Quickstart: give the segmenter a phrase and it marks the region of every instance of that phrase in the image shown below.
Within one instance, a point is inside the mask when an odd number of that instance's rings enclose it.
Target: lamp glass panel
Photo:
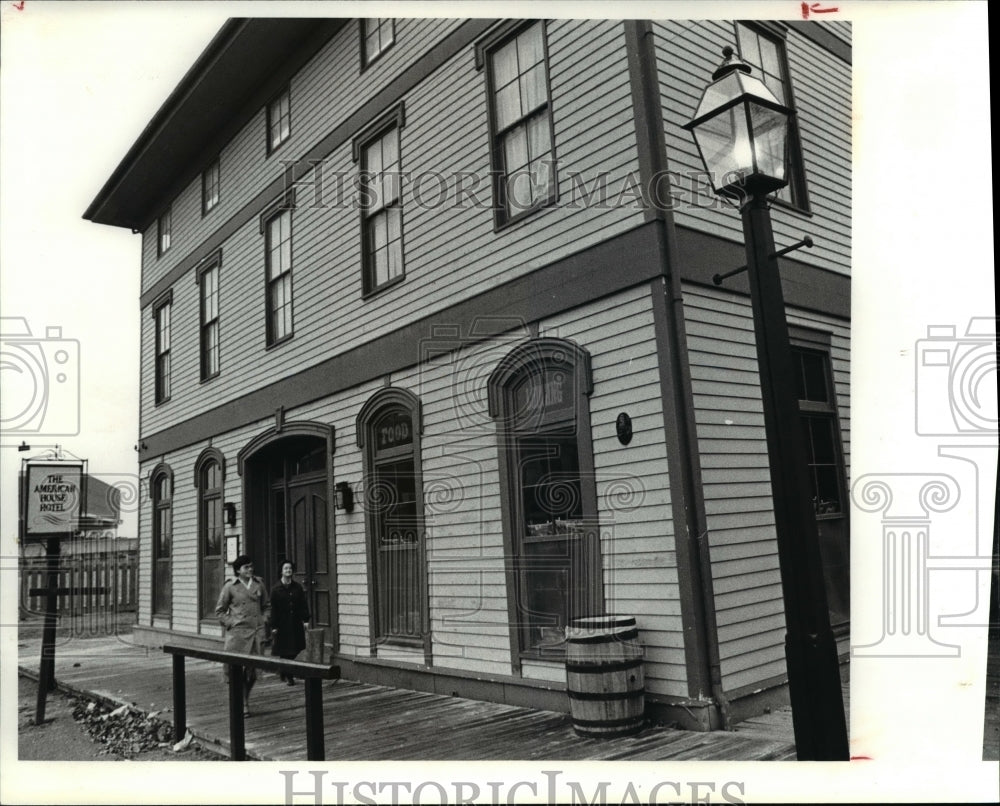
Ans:
[[[748,106],[750,116],[756,160],[756,172],[780,180],[785,180],[786,168],[787,115],[749,101]]]
[[[714,187],[718,189],[731,183],[736,175],[743,175],[753,170],[753,156],[745,112],[742,104],[720,112],[694,128],[694,135]]]
[[[741,95],[743,90],[737,73],[731,73],[707,85],[694,116],[694,120],[700,118],[724,106]]]

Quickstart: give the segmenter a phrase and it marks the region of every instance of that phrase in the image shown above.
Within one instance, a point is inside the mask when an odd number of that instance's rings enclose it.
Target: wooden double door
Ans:
[[[327,445],[325,440],[300,437],[293,437],[274,443],[254,458],[248,491],[252,499],[248,506],[248,547],[252,557],[264,559],[263,569],[258,559],[258,573],[266,574],[265,581],[269,589],[279,581],[282,564],[290,560],[295,566],[294,578],[304,587],[311,616],[310,627],[324,629],[324,642],[328,644],[334,641],[333,574],[330,565],[332,538],[330,523],[331,508]]]

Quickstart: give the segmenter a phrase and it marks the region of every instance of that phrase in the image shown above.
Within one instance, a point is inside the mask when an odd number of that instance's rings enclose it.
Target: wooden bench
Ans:
[[[185,658],[190,657],[225,664],[229,666],[229,712],[231,759],[235,761],[246,761],[244,718],[243,674],[238,673],[241,667],[271,671],[304,679],[307,760],[325,760],[323,707],[322,702],[322,680],[340,678],[339,666],[318,664],[236,652],[195,648],[167,644],[162,647],[164,652],[172,655],[172,674],[174,721],[174,742],[180,742],[186,733],[186,703]]]

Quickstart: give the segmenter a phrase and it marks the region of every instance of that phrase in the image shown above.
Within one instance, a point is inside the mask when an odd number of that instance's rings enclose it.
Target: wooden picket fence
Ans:
[[[57,596],[57,611],[61,617],[89,616],[96,623],[108,618],[112,624],[115,614],[137,610],[138,595],[138,552],[133,549],[98,553],[61,555],[59,561],[59,576],[58,587],[70,591]],[[45,596],[37,592],[46,588],[47,581],[45,557],[33,558],[21,558],[19,566],[20,574],[20,591],[19,606],[22,620],[43,614],[45,609]]]

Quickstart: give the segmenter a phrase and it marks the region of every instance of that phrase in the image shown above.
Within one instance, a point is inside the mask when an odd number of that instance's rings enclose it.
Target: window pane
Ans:
[[[499,130],[503,130],[516,121],[521,116],[521,106],[518,82],[515,82],[499,89],[496,94],[496,114],[497,118],[496,125]]]
[[[759,43],[760,53],[760,65],[764,73],[777,77],[781,77],[781,70],[778,55],[778,49],[776,44],[769,40],[762,38]]]
[[[840,494],[837,479],[837,469],[833,467],[816,467],[816,514],[835,514],[841,512]]]
[[[377,533],[376,537],[379,590],[380,625],[382,635],[419,636],[421,628],[418,566],[420,533],[416,505],[416,483],[413,460],[409,457],[399,461],[380,464],[376,469],[374,502]]]
[[[375,180],[376,176],[382,169],[383,164],[382,149],[382,140],[376,140],[365,149],[365,161],[364,168]]]
[[[543,113],[529,120],[527,127],[527,148],[532,160],[550,156],[551,144],[548,115]]]
[[[399,157],[398,142],[398,130],[393,129],[381,139],[382,148],[383,164],[385,170],[390,171],[398,170],[398,161]]]
[[[743,59],[753,66],[759,67],[761,63],[757,34],[744,26],[738,26],[740,51]]]
[[[387,219],[387,213],[382,211],[373,216],[370,220],[370,225],[373,248],[376,250],[382,249],[386,246],[388,238]]]
[[[827,377],[825,355],[811,352],[801,352],[803,384],[805,395],[799,399],[820,402],[830,402],[827,386]]]
[[[507,86],[516,80],[518,73],[516,41],[511,41],[495,52],[492,58],[494,85],[497,89]]]
[[[504,148],[505,168],[508,175],[526,166],[528,162],[527,140],[525,127],[519,126],[509,132],[504,139]]]
[[[569,541],[558,539],[525,544],[520,577],[522,592],[520,597],[518,619],[526,625],[525,648],[539,648],[560,642],[569,620],[572,582],[572,559]]]
[[[388,263],[386,271],[389,279],[393,279],[403,274],[402,246],[400,241],[396,241],[391,244],[387,250],[387,259]]]
[[[541,24],[536,24],[519,35],[517,39],[518,59],[519,70],[523,73],[534,65],[542,63],[544,57],[542,31]]]
[[[521,83],[523,103],[522,108],[524,114],[528,113],[547,101],[547,96],[544,64],[539,64],[529,70],[521,79]]]

